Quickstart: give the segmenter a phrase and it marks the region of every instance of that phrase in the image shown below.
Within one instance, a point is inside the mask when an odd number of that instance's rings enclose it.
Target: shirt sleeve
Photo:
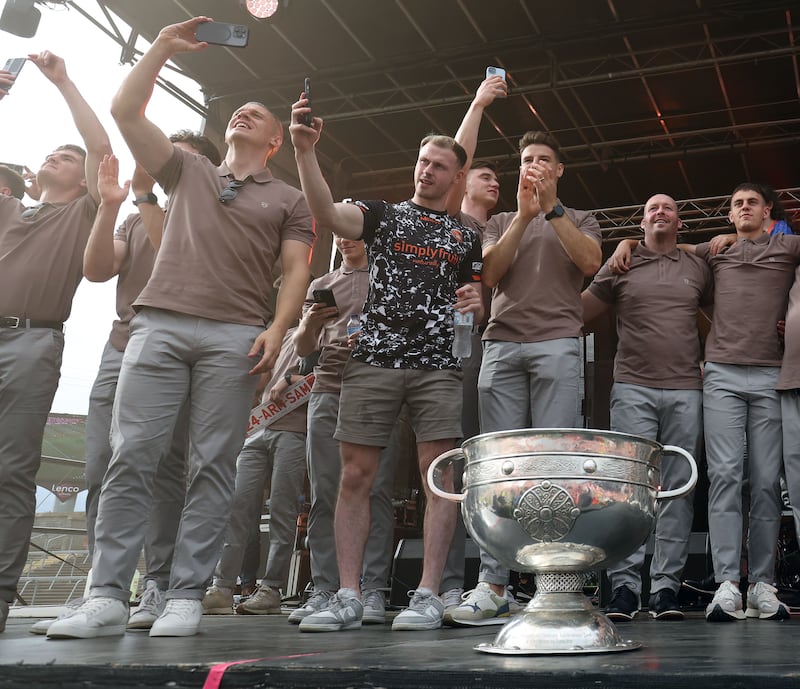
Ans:
[[[361,239],[368,245],[372,244],[374,240],[376,232],[385,214],[387,205],[384,201],[370,200],[368,201],[354,201],[353,204],[362,211],[364,215],[362,235]]]
[[[573,221],[578,230],[587,236],[592,238],[600,244],[602,241],[602,235],[600,225],[596,218],[592,213],[585,211],[575,211],[575,216]]]
[[[482,256],[481,243],[476,233],[472,229],[471,233],[474,235],[474,240],[468,253],[459,266],[459,284],[480,282],[481,278],[483,261]]]
[[[589,286],[588,289],[592,295],[607,304],[613,304],[615,300],[614,295],[614,286],[616,277],[612,272],[608,264],[606,262],[600,269]]]
[[[696,245],[695,250],[695,255],[699,258],[709,263],[711,257],[710,255],[709,242],[705,242],[700,244]]]

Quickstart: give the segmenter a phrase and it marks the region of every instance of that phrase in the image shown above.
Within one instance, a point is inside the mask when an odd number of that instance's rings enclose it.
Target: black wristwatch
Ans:
[[[156,194],[149,192],[145,194],[137,197],[133,200],[133,204],[138,207],[141,204],[145,204],[158,205],[158,200]]]
[[[292,384],[292,374],[288,372],[284,374],[284,379],[288,386]]]
[[[551,211],[545,214],[545,220],[549,221],[555,218],[565,216],[565,211],[563,207],[560,203],[557,203]]]

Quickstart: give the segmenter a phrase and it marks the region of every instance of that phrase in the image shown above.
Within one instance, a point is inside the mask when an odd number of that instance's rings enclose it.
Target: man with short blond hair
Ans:
[[[414,194],[411,200],[395,204],[378,201],[334,203],[316,156],[315,147],[322,128],[322,119],[314,116],[311,127],[301,123],[301,117],[310,111],[305,96],[293,105],[291,133],[302,186],[317,223],[341,237],[365,241],[369,255],[370,288],[358,343],[344,370],[336,438],[341,442],[342,472],[335,518],[335,532],[340,587],[327,608],[300,621],[300,631],[336,631],[361,627],[363,615],[360,585],[365,545],[369,531],[369,493],[378,468],[381,448],[387,445],[402,403],[407,403],[417,442],[419,471],[423,477],[436,456],[452,448],[461,434],[461,373],[458,359],[452,355],[454,309],[482,316],[481,297],[474,285],[480,281],[481,260],[478,236],[446,213],[447,195],[462,176],[467,157],[463,148],[451,137],[434,135],[423,138],[414,172]],[[455,507],[432,492],[423,480],[428,500],[424,520],[424,553],[422,577],[408,608],[393,620],[394,630],[436,629],[442,625],[443,604],[438,594],[442,570],[455,523]]]

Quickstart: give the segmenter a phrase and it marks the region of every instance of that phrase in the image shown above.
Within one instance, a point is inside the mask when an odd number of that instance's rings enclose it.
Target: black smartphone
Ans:
[[[311,95],[310,91],[311,85],[311,81],[309,77],[304,78],[304,88],[303,88],[308,105],[309,109],[311,106]],[[310,112],[303,115],[300,122],[306,126],[312,126],[312,120],[313,116],[311,112]]]
[[[197,26],[195,37],[199,41],[232,47],[243,47],[247,46],[249,37],[249,30],[246,25],[234,24],[219,22],[205,22]]]
[[[26,58],[9,58],[6,62],[2,70],[12,73],[16,77],[18,76],[27,60]]]
[[[337,307],[337,306],[332,289],[315,289],[313,292],[313,297],[315,302],[322,303],[328,307]]]

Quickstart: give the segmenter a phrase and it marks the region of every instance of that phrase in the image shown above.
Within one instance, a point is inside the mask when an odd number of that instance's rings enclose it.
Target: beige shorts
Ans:
[[[342,382],[337,428],[334,437],[340,441],[371,446],[386,447],[399,415],[403,402],[407,404],[410,421],[418,442],[460,438],[462,434],[461,418],[462,402],[462,372],[455,370],[388,369],[365,364],[351,358],[345,367]]]

